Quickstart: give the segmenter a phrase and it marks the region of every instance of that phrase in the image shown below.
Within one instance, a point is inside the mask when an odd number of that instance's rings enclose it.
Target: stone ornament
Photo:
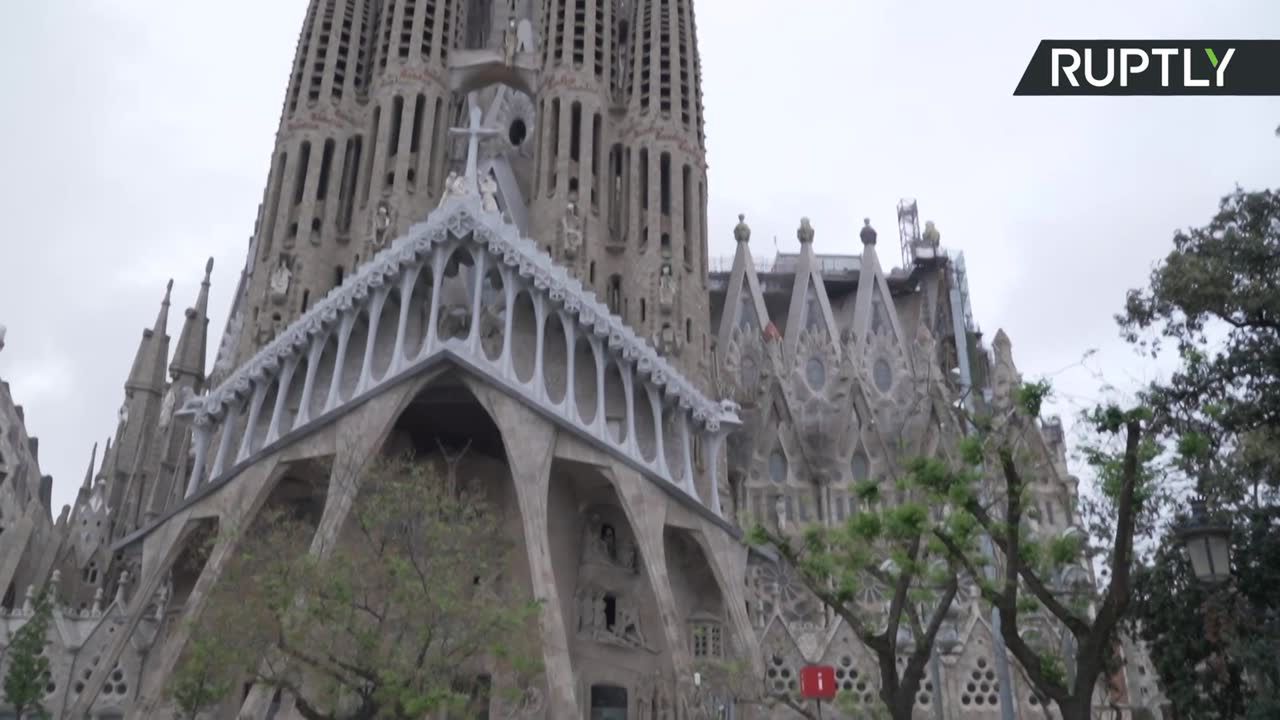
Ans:
[[[497,201],[498,184],[494,178],[489,173],[485,173],[481,178],[479,182],[479,189],[481,194],[482,204],[482,210],[485,212],[495,213],[499,212],[499,207]]]
[[[566,206],[565,214],[562,220],[562,240],[563,256],[567,259],[575,259],[583,243],[582,221],[578,213],[576,202],[569,201]]]
[[[658,292],[659,306],[662,311],[669,314],[673,309],[677,292],[676,281],[673,275],[670,263],[665,263],[661,268],[658,280]]]
[[[518,230],[495,215],[480,213],[479,198],[471,196],[445,198],[448,211],[435,213],[425,222],[416,224],[349,276],[348,280],[319,301],[216,388],[184,404],[181,413],[194,415],[197,422],[221,417],[229,409],[249,397],[256,382],[267,382],[282,369],[285,359],[305,354],[313,337],[335,330],[342,316],[368,299],[374,291],[392,285],[410,265],[429,258],[435,246],[449,242],[451,238],[466,239],[489,250],[496,258],[549,293],[553,305],[559,304],[570,317],[576,315],[582,333],[606,339],[609,350],[635,363],[639,372],[646,374],[664,397],[673,397],[681,407],[691,412],[694,423],[712,432],[719,431],[722,417],[719,404],[702,394],[653,348],[596,298],[595,294],[556,263],[531,239],[520,236]],[[673,328],[666,326],[660,338],[669,351],[679,346]]]
[[[292,275],[287,258],[282,256],[277,266],[273,271],[270,277],[269,284],[271,299],[277,304],[282,304],[285,300],[291,283]]]
[[[370,244],[375,248],[381,248],[386,242],[395,224],[397,216],[397,211],[384,200],[379,202],[376,210],[371,219],[371,233]]]

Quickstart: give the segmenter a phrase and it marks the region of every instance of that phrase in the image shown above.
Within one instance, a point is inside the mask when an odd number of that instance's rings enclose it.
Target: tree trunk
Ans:
[[[1091,694],[1082,700],[1073,697],[1065,701],[1058,702],[1058,707],[1063,720],[1091,720]]]

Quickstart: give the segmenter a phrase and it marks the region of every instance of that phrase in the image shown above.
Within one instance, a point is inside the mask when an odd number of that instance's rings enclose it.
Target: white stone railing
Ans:
[[[221,480],[276,443],[407,374],[436,355],[449,354],[487,375],[489,380],[577,430],[661,480],[672,483],[720,514],[714,457],[725,432],[738,423],[736,407],[707,398],[549,256],[494,212],[482,211],[479,195],[455,196],[362,267],[209,394],[190,399],[180,411],[192,418],[194,463],[185,494],[190,498],[204,485]],[[703,435],[712,482],[708,499],[700,499],[694,484],[692,448],[695,435]]]

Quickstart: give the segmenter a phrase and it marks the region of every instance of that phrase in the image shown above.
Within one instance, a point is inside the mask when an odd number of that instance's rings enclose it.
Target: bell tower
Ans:
[[[707,375],[710,339],[707,293],[706,172],[699,62],[692,0],[544,0],[542,24],[544,30],[542,92],[537,101],[540,123],[533,236],[548,245],[559,262],[568,266],[636,330],[698,384]]]

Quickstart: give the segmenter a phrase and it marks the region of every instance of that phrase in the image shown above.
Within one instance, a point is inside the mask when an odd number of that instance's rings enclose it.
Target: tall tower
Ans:
[[[312,0],[307,11],[288,85],[269,176],[229,333],[236,339],[219,360],[233,364],[244,360],[334,287],[363,260],[427,210],[438,193],[446,161],[449,94],[446,79],[447,57],[459,31],[458,0]]]
[[[547,246],[622,317],[697,383],[706,376],[710,342],[707,295],[706,170],[699,63],[692,0],[543,0],[542,89],[538,98],[539,136],[536,190],[532,207],[534,237]],[[568,230],[575,224],[583,229],[580,248]]]
[[[223,375],[275,336],[357,267],[438,203],[448,174],[461,160],[450,127],[464,124],[472,106],[479,107],[491,136],[481,149],[480,171],[496,181],[501,208],[523,233],[535,239],[699,384],[707,374],[710,341],[706,276],[706,171],[699,73],[692,0],[311,0],[288,87],[269,178],[242,281],[215,375]]]

